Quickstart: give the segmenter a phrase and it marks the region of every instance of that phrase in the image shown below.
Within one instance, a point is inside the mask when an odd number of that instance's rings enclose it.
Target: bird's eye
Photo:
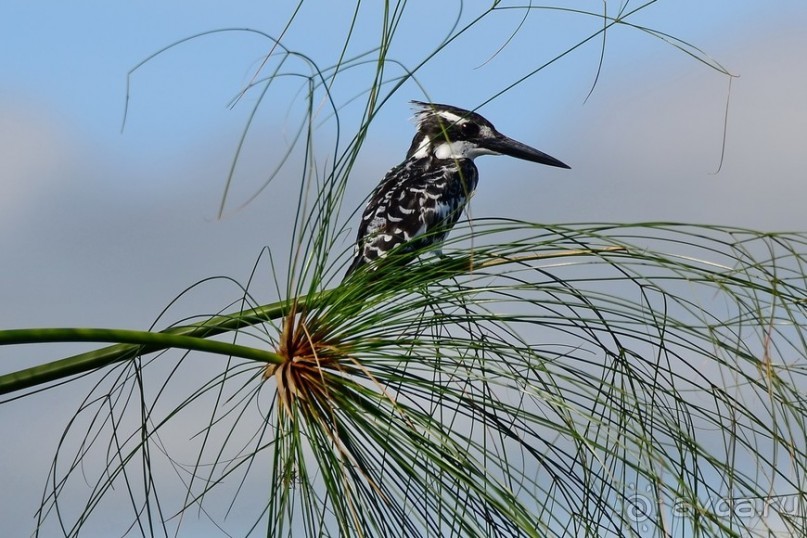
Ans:
[[[479,134],[480,129],[478,125],[472,122],[466,122],[461,125],[461,129],[463,136],[467,137],[471,137],[475,136]]]

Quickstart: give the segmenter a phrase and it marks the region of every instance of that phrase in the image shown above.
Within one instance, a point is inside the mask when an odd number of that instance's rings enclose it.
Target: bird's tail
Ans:
[[[362,255],[356,255],[352,261],[345,274],[341,282],[345,282],[354,271],[366,263]]]

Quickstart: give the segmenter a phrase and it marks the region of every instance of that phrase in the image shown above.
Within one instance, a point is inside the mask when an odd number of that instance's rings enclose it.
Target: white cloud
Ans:
[[[74,165],[76,149],[73,138],[66,131],[60,121],[45,108],[18,99],[5,99],[0,106],[0,230],[13,231],[9,229],[27,208],[32,199],[50,187],[51,182],[58,181],[58,176]]]
[[[734,225],[765,229],[807,229],[803,203],[807,196],[807,183],[804,179],[804,134],[807,129],[807,107],[803,106],[807,88],[807,74],[802,57],[807,44],[805,33],[782,31],[754,35],[752,40],[738,42],[720,59],[740,76],[732,82],[725,151],[721,172],[714,174],[720,163],[728,79],[694,61],[676,63],[672,71],[650,65],[634,65],[632,74],[606,69],[603,82],[586,105],[574,110],[556,133],[539,132],[536,136],[553,144],[546,150],[570,163],[574,170],[566,174],[509,163],[487,164],[477,200],[477,215],[497,215],[496,208],[481,207],[488,195],[497,208],[523,198],[523,192],[533,193],[534,203],[519,216],[541,221],[609,221],[670,220]],[[503,165],[528,176],[517,186],[494,188],[485,182],[494,166],[497,171]]]

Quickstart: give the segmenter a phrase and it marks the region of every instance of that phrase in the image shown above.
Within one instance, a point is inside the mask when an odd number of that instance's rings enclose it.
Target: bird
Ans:
[[[484,155],[506,155],[550,166],[569,169],[568,165],[540,151],[506,136],[497,131],[491,122],[475,112],[449,105],[417,101],[411,101],[416,109],[415,117],[417,125],[416,133],[404,161],[390,170],[372,192],[361,217],[352,260],[343,281],[361,267],[383,258],[395,249],[396,253],[420,253],[426,248],[442,256],[441,245],[459,219],[478,182],[478,170],[474,163],[475,158]]]

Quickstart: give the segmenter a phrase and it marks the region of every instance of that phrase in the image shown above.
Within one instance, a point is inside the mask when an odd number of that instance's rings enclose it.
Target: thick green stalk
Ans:
[[[175,347],[243,357],[268,362],[280,362],[280,357],[269,351],[209,340],[213,336],[281,317],[287,308],[286,302],[281,301],[230,315],[216,316],[197,324],[172,327],[159,332],[137,331],[110,329],[32,329],[0,331],[0,345],[13,345],[33,343],[79,341],[90,342],[119,342],[114,345],[39,365],[0,376],[0,394],[12,392],[69,376],[86,372],[141,355]],[[303,305],[307,302],[305,297],[299,299],[299,304]]]

